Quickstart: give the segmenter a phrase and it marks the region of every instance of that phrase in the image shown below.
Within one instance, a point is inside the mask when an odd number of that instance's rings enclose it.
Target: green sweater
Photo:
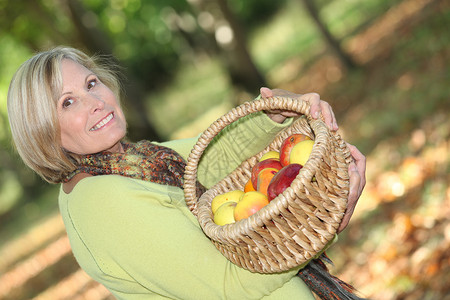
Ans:
[[[186,206],[182,189],[115,175],[107,175],[84,178],[78,183],[69,195],[60,190],[59,205],[74,255],[82,268],[95,280],[106,286],[119,299],[274,299],[314,299],[310,291],[301,279],[295,276],[298,269],[276,274],[264,274],[252,273],[229,262],[214,246],[204,234],[196,219]],[[210,146],[204,154],[198,169],[198,179],[206,186],[210,186],[228,174],[245,159],[253,155],[264,148],[274,135],[286,126],[275,123],[260,112],[241,119],[226,128]],[[161,144],[178,151],[186,159],[197,139],[185,139]]]

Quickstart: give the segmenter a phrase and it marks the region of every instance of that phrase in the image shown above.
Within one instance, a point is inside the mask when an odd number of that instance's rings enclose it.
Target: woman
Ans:
[[[108,66],[101,66],[85,54],[72,48],[58,48],[36,55],[23,64],[12,79],[8,94],[8,111],[13,139],[20,155],[26,164],[49,183],[62,183],[59,198],[60,209],[75,257],[82,268],[96,280],[104,285],[119,299],[286,299],[291,298],[314,299],[308,287],[296,275],[300,268],[277,274],[256,274],[235,266],[219,253],[203,233],[197,221],[185,205],[182,187],[185,161],[196,140],[188,139],[157,144],[144,141],[134,144],[125,142],[126,122],[119,100],[119,84],[115,75]],[[274,135],[289,124],[292,113],[275,111],[247,116],[227,127],[205,152],[198,169],[198,180],[208,188],[230,172],[243,160],[264,148]],[[365,166],[364,158],[357,149],[351,146],[352,153],[356,161],[349,168],[351,179],[350,205],[340,230],[346,226],[363,187]],[[297,96],[311,103],[311,114],[322,112],[329,127],[336,131],[337,127],[331,107],[316,94]],[[263,98],[287,92],[262,88],[261,93]],[[236,149],[233,145],[236,139],[248,143]]]

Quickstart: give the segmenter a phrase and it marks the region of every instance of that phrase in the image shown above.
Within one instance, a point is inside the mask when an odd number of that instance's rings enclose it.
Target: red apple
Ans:
[[[252,168],[252,172],[251,177],[253,187],[256,189],[257,187],[258,174],[264,169],[267,168],[271,168],[279,170],[283,167],[282,166],[279,160],[273,158],[269,158],[259,162]]]
[[[311,138],[303,134],[294,134],[285,139],[280,147],[280,161],[282,166],[287,166],[289,163],[289,159],[292,148],[298,143],[305,140],[311,140]]]
[[[290,186],[292,182],[296,177],[299,173],[299,172],[303,165],[297,164],[289,164],[276,173],[269,184],[267,189],[267,193],[269,201],[273,200],[276,197],[283,192],[286,188]]]

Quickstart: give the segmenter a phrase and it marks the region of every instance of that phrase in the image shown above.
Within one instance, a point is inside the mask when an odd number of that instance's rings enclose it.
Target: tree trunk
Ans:
[[[235,41],[232,49],[227,53],[228,50],[223,50],[229,59],[228,64],[230,76],[233,84],[240,86],[248,92],[253,93],[257,92],[261,86],[267,86],[266,81],[263,75],[261,74],[253,60],[247,46],[247,38],[245,30],[234,13],[231,10],[228,4],[227,0],[216,0],[223,16],[230,26],[233,32]]]
[[[347,53],[345,53],[341,47],[340,42],[336,39],[334,37],[322,21],[319,15],[319,12],[313,0],[302,0],[303,4],[307,10],[321,33],[329,47],[333,50],[340,60],[343,65],[349,69],[356,68],[357,64],[353,60]]]

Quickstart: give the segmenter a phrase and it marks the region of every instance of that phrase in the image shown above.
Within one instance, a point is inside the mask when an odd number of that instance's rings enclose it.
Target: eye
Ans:
[[[96,79],[89,80],[87,85],[87,89],[90,90],[97,84],[97,79],[95,78]]]
[[[73,105],[74,100],[70,98],[67,98],[63,101],[62,106],[64,108],[68,108],[72,103]]]

